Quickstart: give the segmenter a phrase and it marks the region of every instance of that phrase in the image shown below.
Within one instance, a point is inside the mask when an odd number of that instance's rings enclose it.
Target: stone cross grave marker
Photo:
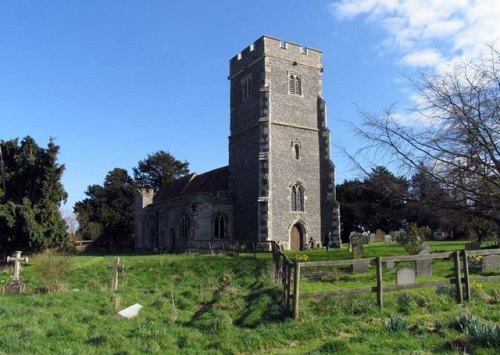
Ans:
[[[7,262],[14,262],[13,278],[8,284],[3,287],[3,293],[23,293],[25,289],[25,285],[20,279],[21,262],[28,263],[28,257],[21,257],[22,251],[15,251],[13,257],[7,257]]]
[[[117,290],[118,286],[118,277],[119,271],[123,270],[124,268],[125,267],[121,264],[120,263],[120,258],[117,257],[112,264],[108,266],[113,268],[112,281],[111,289],[114,293]]]
[[[13,279],[12,281],[19,281],[20,272],[21,268],[21,262],[25,262],[25,263],[29,262],[27,257],[21,257],[22,252],[20,251],[15,251],[13,257],[11,257],[7,256],[7,262],[14,262],[14,266]]]
[[[416,263],[416,275],[419,276],[431,276],[432,274],[432,261],[433,260],[430,259],[426,260],[417,260]],[[425,244],[423,244],[421,248],[421,250],[418,255],[428,255],[430,254],[430,250],[429,245]]]
[[[489,256],[484,256],[482,259],[482,271],[489,271],[493,270],[500,269],[500,255],[487,255]]]
[[[415,270],[411,268],[402,268],[397,270],[397,274],[396,279],[397,285],[401,285],[414,284],[416,283],[416,279]]]

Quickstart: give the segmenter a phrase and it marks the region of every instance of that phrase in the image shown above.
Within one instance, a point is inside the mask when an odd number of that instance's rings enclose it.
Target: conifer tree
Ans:
[[[51,138],[46,149],[40,147],[32,137],[27,136],[20,141],[16,139],[0,142],[2,154],[2,184],[0,184],[0,249],[5,253],[16,249],[23,250],[37,250],[64,245],[67,236],[65,223],[60,215],[59,208],[66,199],[67,195],[61,182],[61,178],[65,167],[57,163],[57,159],[60,147]]]

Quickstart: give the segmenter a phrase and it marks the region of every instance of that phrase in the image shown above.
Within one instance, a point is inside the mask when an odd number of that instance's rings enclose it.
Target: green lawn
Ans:
[[[108,266],[113,260],[114,256],[34,257],[20,274],[27,286],[26,294],[0,296],[0,354],[83,354],[91,353],[114,354],[141,354],[145,353],[188,354],[206,353],[215,354],[249,353],[272,354],[292,353],[300,354],[341,353],[352,354],[451,353],[472,348],[479,354],[497,353],[499,349],[481,343],[457,330],[454,325],[456,316],[469,312],[481,318],[484,324],[498,324],[500,320],[500,282],[485,284],[475,290],[474,301],[458,305],[447,292],[437,292],[431,288],[408,292],[404,298],[399,292],[387,294],[384,310],[377,309],[374,294],[345,297],[328,297],[301,301],[301,320],[290,320],[281,305],[279,288],[271,281],[269,254],[259,254],[256,260],[251,254],[238,257],[202,255],[121,255],[121,260],[127,269],[120,274],[119,289],[115,294],[110,291],[111,270]],[[404,314],[408,323],[407,329],[400,332],[387,332],[383,321],[395,314]],[[366,256],[404,254],[403,248],[376,244],[366,248]],[[113,318],[116,311],[138,302],[144,307],[137,318],[129,320]],[[310,258],[317,260],[348,258],[349,254],[346,249],[329,251],[309,251]],[[367,273],[345,276],[355,278],[354,284],[373,283],[371,271]],[[464,244],[431,243],[431,250],[455,250]],[[8,270],[0,273],[0,281],[8,278]],[[312,283],[313,290],[329,282]],[[59,292],[39,293],[49,288]],[[436,275],[447,271],[442,271],[436,266]],[[389,272],[387,282],[391,282]]]

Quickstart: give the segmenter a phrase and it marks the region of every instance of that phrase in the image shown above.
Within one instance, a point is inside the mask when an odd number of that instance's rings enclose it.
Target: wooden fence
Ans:
[[[198,253],[221,254],[219,253],[238,255],[241,253],[253,253],[255,257],[257,252],[271,252],[273,242],[246,242],[226,240],[186,240],[182,245],[178,245],[178,250],[182,250],[188,253]]]
[[[472,251],[460,251],[426,254],[428,255],[415,255],[395,256],[342,260],[310,262],[301,262],[297,260],[290,260],[277,245],[273,243],[273,261],[275,269],[275,277],[281,284],[283,290],[284,300],[288,309],[296,320],[299,314],[299,298],[352,295],[375,292],[377,303],[382,309],[384,304],[384,293],[409,289],[451,284],[455,285],[457,302],[463,302],[465,292],[465,300],[471,300],[470,284],[474,281],[500,280],[500,275],[488,276],[470,277],[468,256],[500,255],[500,249],[496,249]],[[318,267],[329,267],[350,266],[367,263],[374,264],[376,268],[376,285],[359,288],[316,292],[300,293],[300,274],[302,269]],[[443,280],[435,280],[402,285],[383,285],[383,263],[388,261],[397,262],[413,262],[425,260],[445,260],[452,259],[454,266],[453,277]],[[462,269],[464,274],[463,279],[461,275]]]

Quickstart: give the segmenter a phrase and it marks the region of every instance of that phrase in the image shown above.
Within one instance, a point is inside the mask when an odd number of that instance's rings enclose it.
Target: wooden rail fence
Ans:
[[[276,244],[272,243],[272,251],[275,277],[282,285],[284,301],[293,318],[297,319],[299,315],[299,298],[304,298],[361,294],[375,292],[378,306],[384,308],[384,293],[409,289],[454,284],[456,292],[456,300],[460,303],[471,298],[470,286],[472,281],[481,281],[500,280],[500,275],[471,277],[469,271],[469,256],[500,255],[500,249],[496,249],[472,251],[460,251],[436,253],[421,255],[411,255],[341,260],[309,262],[303,262],[296,260],[290,260]],[[318,267],[328,267],[351,266],[357,264],[368,264],[374,264],[376,268],[376,285],[359,288],[327,291],[300,293],[300,274],[302,269]],[[442,280],[435,280],[402,285],[383,285],[383,263],[388,261],[397,262],[412,262],[424,260],[445,260],[450,258],[453,262],[454,268],[453,277]],[[464,277],[460,276],[463,270]]]

